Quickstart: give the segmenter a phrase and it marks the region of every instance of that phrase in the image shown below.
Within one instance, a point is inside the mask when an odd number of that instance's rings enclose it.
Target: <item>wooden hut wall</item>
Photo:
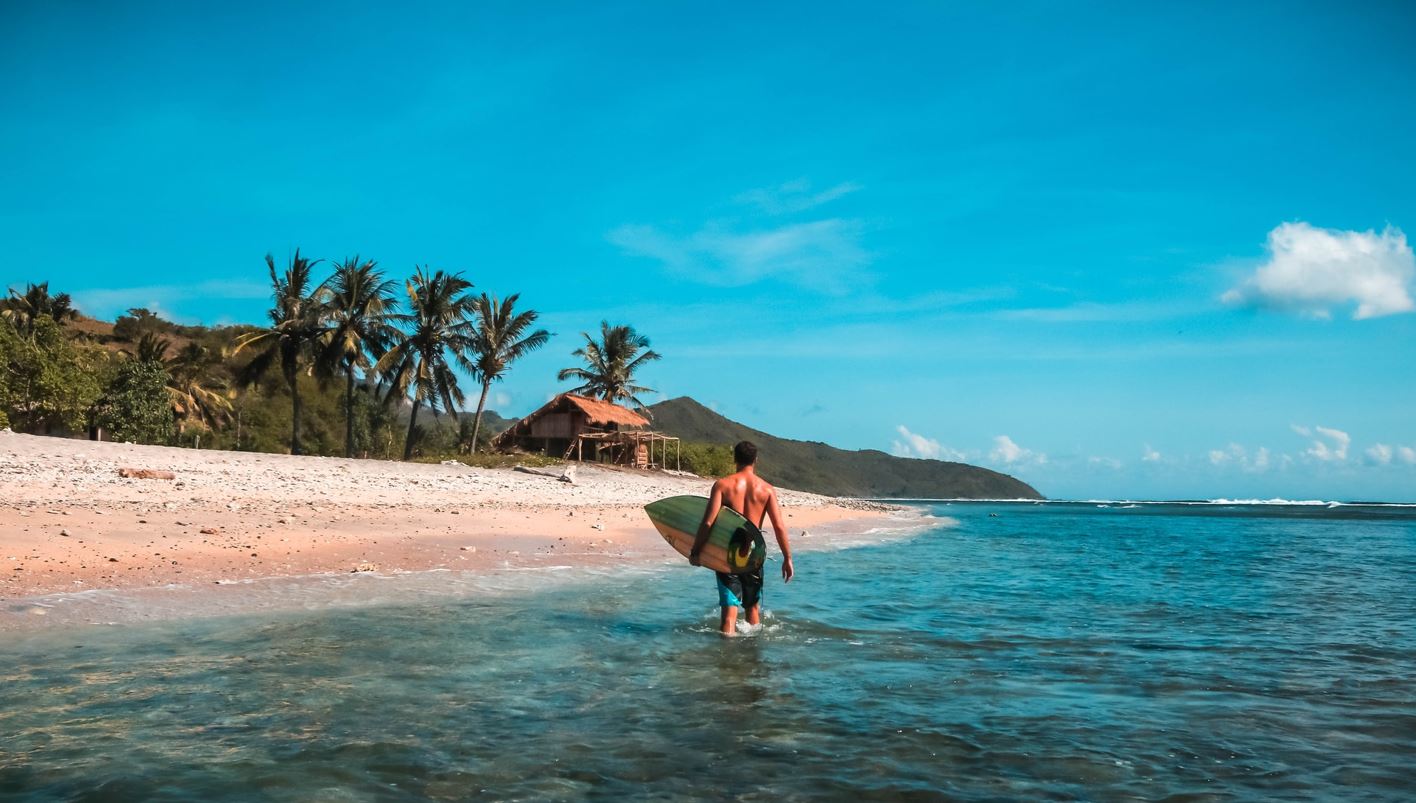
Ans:
[[[547,413],[531,423],[531,437],[539,439],[546,438],[567,440],[573,438],[576,433],[583,428],[583,424],[576,421],[572,413],[565,412]]]

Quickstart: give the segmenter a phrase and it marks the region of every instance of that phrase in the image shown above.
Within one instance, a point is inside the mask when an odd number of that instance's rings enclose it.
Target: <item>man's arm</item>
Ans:
[[[771,493],[768,505],[768,512],[778,545],[783,557],[782,575],[784,582],[790,582],[794,574],[788,531],[784,525],[775,487]]]
[[[715,482],[712,488],[707,508],[703,519],[699,526],[695,541],[689,555],[689,560],[692,565],[696,566],[700,565],[700,555],[701,551],[708,541],[712,528],[723,505],[722,490],[719,483]]]

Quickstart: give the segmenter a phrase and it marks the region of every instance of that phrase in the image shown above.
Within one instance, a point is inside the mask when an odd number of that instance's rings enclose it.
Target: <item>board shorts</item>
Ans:
[[[748,608],[760,603],[763,584],[762,571],[760,567],[756,572],[745,574],[734,574],[716,573],[719,602],[720,607],[737,607]]]

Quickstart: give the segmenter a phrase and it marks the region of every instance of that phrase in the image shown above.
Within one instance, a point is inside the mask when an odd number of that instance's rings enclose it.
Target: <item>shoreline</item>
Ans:
[[[508,469],[199,450],[73,440],[2,432],[0,446],[0,632],[61,624],[44,603],[47,598],[152,597],[180,588],[203,597],[224,596],[235,585],[363,576],[384,578],[438,572],[475,576],[516,569],[603,569],[673,564],[674,556],[641,510],[650,501],[675,494],[707,494],[708,479],[576,464],[574,483]],[[796,551],[898,524],[898,508],[781,490],[782,504]],[[171,480],[119,476],[123,467],[171,473]]]

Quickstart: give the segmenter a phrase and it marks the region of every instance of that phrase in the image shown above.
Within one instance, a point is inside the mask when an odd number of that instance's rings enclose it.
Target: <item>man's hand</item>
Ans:
[[[689,561],[692,566],[701,566],[701,554],[699,550],[692,550],[689,555]]]
[[[784,583],[786,582],[790,582],[794,575],[794,569],[791,557],[789,556],[784,559],[781,570]]]

